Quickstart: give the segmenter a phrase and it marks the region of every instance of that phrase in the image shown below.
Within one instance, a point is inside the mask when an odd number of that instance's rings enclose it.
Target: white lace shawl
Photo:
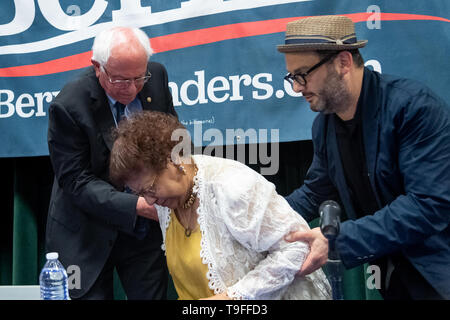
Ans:
[[[291,231],[309,228],[305,220],[290,207],[284,198],[276,193],[274,185],[259,174],[241,163],[226,159],[194,154],[193,158],[198,168],[196,179],[196,187],[199,199],[198,221],[202,237],[200,255],[202,262],[209,267],[206,276],[209,281],[209,287],[217,294],[226,291],[228,296],[237,299],[329,299],[331,290],[323,272],[319,270],[305,277],[296,276],[309,251],[308,245],[301,242],[287,243],[282,238]],[[170,222],[170,209],[156,205],[164,243],[167,228]],[[166,250],[163,242],[162,249]]]

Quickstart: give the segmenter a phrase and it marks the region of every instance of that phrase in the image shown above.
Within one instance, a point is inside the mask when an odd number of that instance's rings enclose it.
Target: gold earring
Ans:
[[[183,165],[179,164],[181,165],[178,165],[179,170],[180,170],[185,176],[187,172],[186,171],[186,170]]]

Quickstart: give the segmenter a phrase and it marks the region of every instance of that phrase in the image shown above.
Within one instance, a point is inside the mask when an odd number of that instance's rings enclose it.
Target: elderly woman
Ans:
[[[287,243],[283,237],[291,231],[308,229],[308,225],[275,190],[275,186],[259,174],[243,164],[232,160],[200,155],[181,154],[175,150],[187,151],[191,143],[186,134],[181,142],[171,136],[176,129],[185,129],[175,117],[163,113],[146,111],[133,116],[120,124],[111,154],[110,171],[112,181],[119,186],[127,187],[136,194],[144,197],[149,204],[154,204],[157,210],[164,241],[162,248],[166,251],[167,264],[180,299],[330,299],[330,287],[322,270],[303,277],[296,276],[309,251],[308,245],[301,242]]]

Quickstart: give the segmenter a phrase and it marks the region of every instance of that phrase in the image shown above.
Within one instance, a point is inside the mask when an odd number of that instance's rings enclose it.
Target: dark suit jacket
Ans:
[[[98,276],[108,257],[119,231],[132,233],[135,225],[137,196],[117,191],[109,182],[109,156],[113,141],[110,133],[115,125],[106,94],[95,76],[94,68],[90,67],[80,77],[64,86],[49,108],[48,146],[55,177],[49,209],[46,234],[46,243],[48,251],[57,251],[64,266],[77,265],[81,268],[81,296],[90,288]],[[168,86],[167,72],[163,66],[149,61],[148,68],[152,75],[151,79],[145,84],[139,95],[144,110],[152,110],[170,113],[176,116]],[[153,222],[152,232],[158,232],[157,237],[161,237],[158,224]],[[160,247],[162,241],[155,241],[155,248]],[[149,96],[152,102],[147,102]]]
[[[314,147],[314,157],[303,186],[286,198],[291,206],[308,220],[318,216],[318,206],[327,199],[341,200],[349,220],[342,223],[336,246],[346,267],[350,268],[400,251],[435,289],[446,299],[450,299],[450,110],[447,104],[427,88],[413,81],[376,73],[365,68],[361,95],[363,136],[369,176],[380,210],[371,215],[358,219],[353,207],[351,191],[347,186],[336,138],[334,116],[319,114],[314,121],[312,132]]]

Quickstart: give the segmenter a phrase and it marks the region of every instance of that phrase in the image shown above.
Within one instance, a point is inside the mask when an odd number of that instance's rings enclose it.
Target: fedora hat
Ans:
[[[327,15],[329,16],[316,16],[305,18],[290,22],[287,25],[285,39],[285,44],[277,46],[278,51],[285,53],[301,51],[322,50],[348,50],[360,48],[366,46],[367,40],[362,40],[358,41],[355,33],[354,24],[350,18],[343,16]]]

